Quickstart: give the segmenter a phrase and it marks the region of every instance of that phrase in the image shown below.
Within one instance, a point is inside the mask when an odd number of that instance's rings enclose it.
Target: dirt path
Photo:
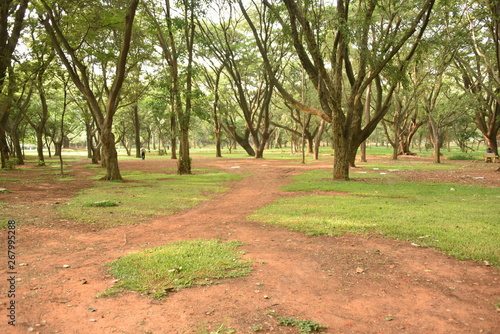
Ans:
[[[28,264],[19,268],[17,292],[17,326],[14,330],[6,325],[5,314],[0,319],[0,332],[15,333],[167,333],[203,333],[200,328],[216,331],[222,324],[241,333],[297,333],[297,329],[277,325],[276,317],[298,317],[328,325],[327,333],[500,333],[500,315],[493,306],[500,297],[500,275],[498,269],[477,263],[449,258],[431,249],[416,248],[405,242],[373,238],[367,239],[356,236],[330,237],[309,237],[297,232],[249,221],[247,216],[283,195],[278,189],[291,181],[290,177],[312,167],[274,161],[200,159],[195,159],[195,168],[210,167],[249,176],[230,184],[230,190],[193,209],[138,225],[120,227],[99,231],[78,227],[68,227],[71,222],[61,222],[53,213],[54,201],[61,201],[71,194],[69,187],[48,193],[46,197],[30,204],[55,222],[24,227],[18,230],[19,261]],[[222,281],[217,285],[192,288],[173,293],[161,302],[130,292],[107,298],[94,298],[114,283],[102,265],[130,252],[174,241],[197,238],[244,241],[245,257],[253,260],[253,273],[247,277]],[[143,161],[125,161],[121,169],[144,169]],[[153,171],[168,167],[163,160],[150,160],[147,167]],[[7,287],[2,283],[0,302],[6,315]],[[15,204],[26,205],[21,198]],[[76,162],[75,173],[81,169]],[[0,238],[7,240],[3,230]],[[4,269],[1,278],[8,277]]]

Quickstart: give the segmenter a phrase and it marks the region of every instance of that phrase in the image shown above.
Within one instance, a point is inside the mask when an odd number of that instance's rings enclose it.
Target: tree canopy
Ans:
[[[334,154],[333,179],[347,180],[362,144],[381,133],[384,141],[393,147],[395,160],[401,154],[410,154],[418,132],[434,147],[435,162],[440,163],[440,150],[445,141],[455,141],[464,151],[472,149],[471,140],[483,142],[497,154],[500,120],[500,1],[370,0],[366,1],[282,0],[242,1],[220,0],[204,3],[189,0],[165,1],[113,0],[101,1],[7,0],[0,5],[0,145],[2,168],[10,159],[23,164],[22,142],[37,145],[39,163],[43,165],[45,150],[60,155],[62,146],[83,137],[90,159],[106,167],[105,180],[121,180],[116,146],[124,147],[129,155],[134,149],[137,157],[143,147],[178,160],[178,173],[191,174],[190,146],[215,145],[217,157],[222,156],[222,145],[231,149],[238,145],[254,158],[264,158],[266,147],[287,145],[297,151],[302,144],[311,153],[323,143],[331,144]]]

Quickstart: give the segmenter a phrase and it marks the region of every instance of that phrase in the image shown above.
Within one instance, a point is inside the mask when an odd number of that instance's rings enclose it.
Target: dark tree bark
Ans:
[[[0,92],[3,90],[7,75],[8,70],[11,65],[12,57],[14,51],[17,45],[23,26],[25,13],[28,6],[29,0],[13,1],[15,0],[2,0],[0,3]],[[10,104],[10,100],[2,97],[0,99],[0,152],[1,168],[6,168],[9,157],[9,148],[6,137],[7,125],[11,109]]]
[[[141,150],[140,125],[139,116],[138,105],[134,103],[133,109],[132,107],[133,113],[134,134],[135,142],[136,158],[140,158],[141,156]],[[149,142],[148,140],[148,144],[149,146]]]
[[[301,63],[318,95],[321,109],[306,105],[293,97],[274,76],[276,65],[270,61],[270,54],[263,44],[252,20],[248,15],[242,1],[238,1],[240,8],[252,30],[263,59],[267,71],[274,80],[273,82],[283,98],[294,107],[302,111],[319,117],[332,123],[334,156],[333,180],[349,180],[349,167],[354,165],[355,155],[359,146],[374,130],[388,110],[396,83],[392,83],[383,91],[380,82],[381,73],[398,56],[397,71],[404,72],[408,62],[412,58],[430,19],[430,15],[434,4],[434,0],[423,1],[419,12],[400,29],[392,19],[387,18],[388,25],[383,25],[378,29],[371,30],[378,20],[374,20],[374,15],[384,14],[376,1],[356,2],[356,6],[350,7],[351,1],[336,0],[336,26],[332,27],[333,37],[329,45],[321,45],[322,39],[317,34],[325,29],[315,25],[319,20],[310,20],[308,15],[314,12],[309,10],[306,3],[290,0],[284,0],[288,16],[287,20],[280,20],[285,29],[290,31],[293,46]],[[368,86],[375,82],[377,86],[373,115],[370,121],[362,127],[365,93]],[[384,51],[377,55],[370,52],[370,43],[380,43],[375,46]],[[377,38],[369,35],[375,31],[379,31],[383,34],[395,36],[391,38]],[[326,48],[330,49],[329,59],[325,59],[323,52]],[[356,33],[350,34],[350,29],[355,23],[358,28]],[[280,15],[279,11],[268,4],[276,15]],[[401,55],[404,46],[406,54]],[[350,9],[358,11],[351,14]]]

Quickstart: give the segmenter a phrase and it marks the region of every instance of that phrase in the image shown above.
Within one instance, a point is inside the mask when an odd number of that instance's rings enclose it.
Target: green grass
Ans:
[[[296,327],[298,328],[298,332],[299,334],[303,334],[322,331],[321,330],[326,328],[326,326],[320,324],[314,321],[305,319],[295,319],[294,317],[288,318],[286,318],[282,317],[278,323],[279,326],[289,326]]]
[[[443,162],[439,164],[433,163],[427,160],[425,161],[408,161],[400,160],[396,161],[392,160],[388,160],[384,163],[378,161],[375,163],[370,162],[364,163],[360,162],[356,164],[357,167],[361,167],[365,169],[377,171],[381,172],[392,171],[419,170],[447,170],[458,169],[457,164]]]
[[[58,214],[61,218],[92,224],[99,228],[138,223],[160,215],[172,214],[195,206],[211,198],[213,194],[222,192],[226,190],[224,183],[242,178],[234,174],[203,171],[195,171],[194,175],[181,176],[176,174],[145,173],[140,171],[122,172],[125,182],[95,182],[92,187],[83,190],[69,202],[59,207]],[[94,206],[87,204],[108,201],[114,202],[118,205],[111,207],[105,206]]]
[[[113,207],[118,206],[118,203],[114,202],[115,201],[104,200],[103,201],[91,202],[86,203],[85,206],[90,207]]]
[[[410,241],[422,246],[439,248],[447,254],[463,259],[472,259],[478,261],[487,261],[493,265],[500,266],[500,214],[497,209],[500,198],[499,189],[475,186],[438,183],[423,183],[400,181],[391,179],[374,182],[365,182],[357,181],[345,182],[325,181],[330,173],[326,171],[315,171],[298,176],[295,183],[283,188],[287,191],[309,191],[318,190],[330,192],[342,192],[348,195],[330,196],[304,196],[282,199],[258,211],[251,218],[261,222],[284,226],[314,235],[320,234],[335,235],[351,233],[373,234]]]
[[[129,254],[108,264],[110,272],[121,281],[103,295],[110,295],[126,289],[135,291],[156,298],[163,298],[168,292],[190,287],[194,285],[202,285],[215,284],[219,279],[239,277],[248,275],[251,270],[251,264],[249,260],[242,261],[243,252],[238,249],[243,243],[232,241],[224,243],[217,240],[206,240],[199,239],[191,241],[179,241]]]

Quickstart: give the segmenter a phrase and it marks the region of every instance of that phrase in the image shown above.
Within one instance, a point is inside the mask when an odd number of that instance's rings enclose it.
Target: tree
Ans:
[[[18,43],[23,25],[25,14],[29,0],[22,0],[18,1],[12,0],[2,0],[0,3],[0,93],[2,93],[7,79],[8,70],[11,66],[12,57]],[[0,98],[0,150],[1,168],[6,168],[6,163],[9,158],[9,149],[6,138],[6,129],[12,107],[9,98],[2,95]]]
[[[419,75],[418,66],[417,64],[413,67],[413,71],[409,75],[410,79],[405,85],[402,83],[398,84],[392,106],[389,112],[382,122],[383,127],[388,141],[393,148],[393,159],[396,160],[399,155],[413,154],[410,148],[413,137],[421,126],[425,124],[425,119],[421,114],[419,103],[423,82],[427,77],[423,75]]]
[[[49,115],[48,96],[52,87],[52,77],[51,66],[55,57],[55,54],[48,43],[42,39],[35,33],[35,27],[32,26],[30,46],[31,54],[31,62],[28,66],[29,76],[33,77],[32,83],[38,96],[38,102],[33,109],[30,116],[26,111],[24,115],[27,121],[34,130],[36,135],[38,162],[39,167],[45,165],[43,150],[44,146],[43,138],[46,131],[46,124],[49,119]]]
[[[30,103],[33,92],[33,85],[31,85],[29,79],[19,78],[22,74],[22,70],[14,70],[14,65],[9,68],[9,78],[7,92],[7,98],[11,101],[10,104],[13,111],[11,112],[8,120],[6,129],[10,137],[12,144],[12,149],[17,160],[17,164],[22,165],[24,164],[24,155],[21,146],[21,133],[20,128]]]
[[[220,117],[220,84],[222,73],[224,67],[223,65],[216,67],[212,62],[210,69],[212,70],[213,74],[206,68],[204,72],[205,80],[207,86],[213,94],[212,111],[211,115],[213,127],[213,131],[215,139],[216,157],[222,157],[221,143],[222,129],[222,123]]]
[[[175,17],[172,11],[172,6],[170,0],[166,0],[162,8],[158,8],[149,5],[145,6],[146,11],[152,22],[155,29],[159,44],[163,52],[163,55],[167,63],[167,67],[170,80],[170,85],[171,126],[173,130],[177,127],[176,120],[180,131],[180,142],[178,166],[178,174],[191,174],[191,162],[189,146],[189,127],[192,108],[193,72],[193,60],[195,29],[195,17],[196,3],[192,0],[187,0],[181,1],[181,9],[182,13],[181,17]],[[186,50],[185,59],[186,65],[184,73],[184,89],[182,89],[181,67],[180,60],[181,52],[178,50]],[[180,26],[183,28],[180,32],[176,28]],[[171,150],[175,152],[174,142]],[[159,22],[161,18],[165,22]],[[184,104],[183,101],[183,90],[184,92]],[[180,43],[184,40],[184,44]]]
[[[322,110],[301,103],[276,80],[274,82],[281,95],[294,107],[306,113],[312,114],[332,123],[334,154],[333,179],[349,179],[349,166],[354,164],[355,155],[360,144],[369,137],[388,110],[395,89],[400,78],[398,74],[403,73],[419,44],[429,21],[435,0],[395,2],[391,1],[362,1],[337,0],[335,7],[326,6],[321,2],[283,0],[287,13],[279,12],[278,7],[266,1],[276,15],[288,17],[279,20],[284,31],[289,32],[295,51],[313,86],[316,89]],[[253,22],[248,15],[242,1],[238,1],[240,7],[252,29],[268,73],[273,76],[276,64],[272,59],[272,52],[264,47]],[[370,121],[363,126],[364,98],[366,90],[371,84],[375,84],[373,114]],[[392,81],[386,90],[382,91],[381,74],[391,72]]]
[[[478,128],[483,135],[489,147],[498,155],[497,137],[500,130],[500,11],[500,2],[496,0],[483,0],[466,6],[462,21],[457,22],[461,25],[457,28],[468,33],[461,34],[456,47],[457,51],[454,63],[461,73],[461,77],[458,81],[466,92],[478,102],[474,118]]]
[[[68,72],[72,80],[86,100],[99,131],[99,135],[102,146],[103,157],[106,168],[106,175],[101,179],[106,180],[123,180],[119,168],[113,128],[113,119],[118,107],[120,93],[127,71],[127,59],[131,44],[132,28],[139,0],[130,0],[130,4],[126,9],[123,28],[116,18],[111,18],[112,22],[104,22],[100,20],[101,11],[110,11],[112,6],[114,11],[116,11],[118,3],[109,4],[107,9],[104,4],[96,3],[86,3],[85,8],[80,4],[71,7],[69,3],[52,3],[47,0],[41,0],[43,7],[39,9],[40,19],[52,41],[55,50]],[[106,101],[104,105],[98,100],[94,91],[94,84],[90,79],[89,68],[86,63],[88,56],[87,52],[82,52],[82,46],[94,43],[90,38],[99,36],[92,36],[91,32],[98,34],[108,26],[114,28],[110,35],[102,36],[106,39],[115,36],[119,36],[115,42],[121,41],[119,55],[115,56],[113,50],[104,55],[103,66],[103,86],[105,91]],[[67,34],[64,28],[64,24],[84,24],[86,21],[90,26],[82,26],[81,37],[78,41],[73,39],[77,31]],[[115,73],[111,86],[107,87],[106,66],[108,58],[116,60]],[[80,11],[89,16],[78,22],[72,22]],[[91,54],[99,50],[93,49]],[[95,24],[102,26],[92,26]]]
[[[219,22],[215,22],[207,17],[205,22],[198,22],[207,45],[221,66],[224,66],[224,73],[228,78],[234,98],[238,106],[238,118],[242,118],[245,129],[241,130],[237,126],[238,122],[231,118],[226,127],[231,136],[245,149],[248,154],[261,159],[268,140],[272,133],[270,118],[271,114],[270,109],[274,89],[274,85],[267,72],[263,69],[261,61],[253,42],[245,32],[240,18],[234,17],[234,10],[231,6],[227,11],[228,15],[219,17]],[[276,42],[272,21],[267,13],[267,9],[263,6],[257,13],[261,20],[260,38],[266,42],[266,48],[272,43]],[[216,3],[221,9],[223,3]],[[247,141],[251,138],[251,144]]]

